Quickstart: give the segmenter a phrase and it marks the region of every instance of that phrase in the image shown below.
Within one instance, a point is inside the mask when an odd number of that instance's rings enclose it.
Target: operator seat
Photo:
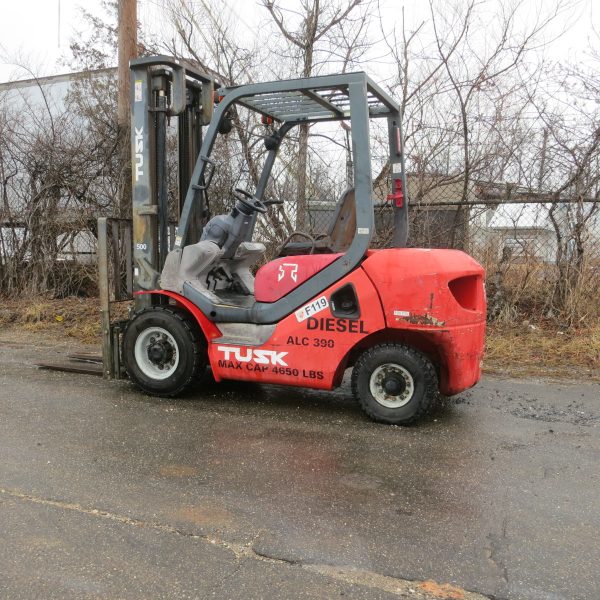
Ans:
[[[345,253],[353,241],[356,230],[356,205],[354,188],[347,188],[343,193],[337,203],[333,219],[326,235],[315,240],[314,245],[311,241],[291,242],[284,244],[279,253],[281,257],[315,253],[322,254],[330,254]],[[303,235],[300,231],[298,235]]]

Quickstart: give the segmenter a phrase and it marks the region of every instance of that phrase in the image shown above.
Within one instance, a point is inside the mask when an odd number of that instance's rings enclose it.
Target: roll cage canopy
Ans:
[[[399,105],[363,72],[347,74],[317,77],[221,88],[218,93],[224,96],[232,92],[241,90],[243,95],[238,97],[238,103],[280,123],[289,122],[312,122],[349,119],[351,117],[349,83],[357,77],[364,77],[367,90],[366,97],[370,118],[386,117],[399,112]]]
[[[344,74],[285,80],[219,88],[216,93],[219,100],[207,131],[185,200],[177,232],[176,246],[180,247],[189,244],[188,223],[191,212],[201,193],[210,183],[214,166],[210,156],[221,122],[231,107],[235,104],[245,107],[279,124],[278,135],[282,138],[294,126],[304,123],[350,120],[351,126],[357,218],[357,236],[368,236],[351,246],[348,252],[360,252],[362,257],[367,249],[374,227],[371,166],[369,140],[369,118],[387,118],[388,122],[391,171],[393,180],[391,191],[399,200],[406,188],[402,137],[399,105],[363,72]],[[395,221],[394,246],[406,245],[407,232],[406,202],[398,202]],[[268,152],[255,194],[257,198],[262,199],[277,152],[276,148]]]

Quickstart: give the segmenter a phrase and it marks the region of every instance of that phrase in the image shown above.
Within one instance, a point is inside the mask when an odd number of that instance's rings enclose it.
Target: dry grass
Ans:
[[[489,326],[488,331],[484,367],[485,372],[517,376],[533,376],[565,378],[583,378],[600,382],[600,323],[585,329],[563,331],[553,328],[525,323],[519,326]]]
[[[0,309],[0,325],[1,329],[14,328],[21,328],[27,331],[59,336],[67,336],[88,344],[100,343],[99,302],[94,298],[86,298],[70,297],[62,299],[35,298],[27,300],[4,300]]]
[[[563,331],[547,326],[531,325],[526,322],[520,325],[491,325],[488,329],[484,367],[484,372],[512,376],[531,376],[565,378],[581,378],[588,380],[600,381],[600,321],[590,328]],[[39,298],[24,300],[4,300],[0,309],[0,328],[19,328],[46,336],[66,336],[87,344],[100,344],[99,305],[97,298],[83,298],[72,297],[58,300]],[[119,305],[124,317],[127,306]]]

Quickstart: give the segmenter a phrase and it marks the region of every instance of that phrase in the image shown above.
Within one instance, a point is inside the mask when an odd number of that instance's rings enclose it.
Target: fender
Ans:
[[[175,300],[178,304],[184,308],[194,317],[204,336],[208,344],[213,339],[222,336],[222,333],[213,322],[209,320],[199,308],[187,299],[178,293],[167,290],[155,290],[147,291],[143,290],[134,293],[134,295],[151,294],[167,296]]]

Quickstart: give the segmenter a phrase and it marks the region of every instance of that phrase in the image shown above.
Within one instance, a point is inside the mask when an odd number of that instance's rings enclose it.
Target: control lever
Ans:
[[[280,205],[284,204],[284,201],[282,200],[266,200],[268,201],[263,201],[263,204],[267,206],[276,205]]]
[[[215,161],[206,156],[200,156],[201,160],[207,163],[205,169],[204,178],[204,182],[199,184],[192,184],[192,188],[195,190],[206,190],[210,185],[212,181],[216,169],[216,165]]]

